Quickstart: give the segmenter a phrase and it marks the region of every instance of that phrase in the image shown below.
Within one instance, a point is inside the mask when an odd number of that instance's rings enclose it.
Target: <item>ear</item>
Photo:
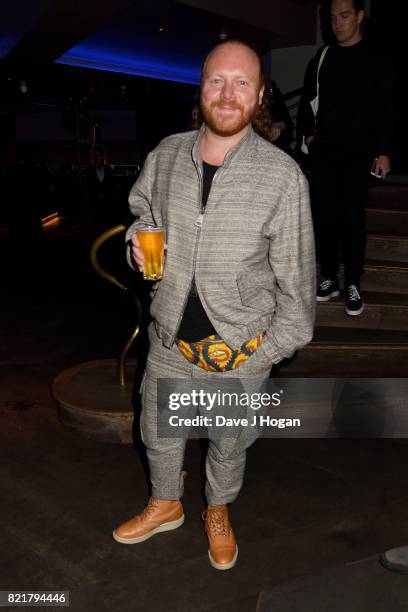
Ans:
[[[265,87],[266,86],[262,85],[259,92],[258,99],[258,104],[261,105],[262,103],[263,96],[265,88]]]
[[[365,17],[365,12],[364,10],[360,10],[358,13],[358,24],[361,24]]]

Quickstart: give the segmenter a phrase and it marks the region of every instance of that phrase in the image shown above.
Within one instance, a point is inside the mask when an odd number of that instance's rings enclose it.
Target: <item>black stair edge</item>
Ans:
[[[378,307],[402,309],[407,308],[408,310],[408,294],[390,293],[386,293],[364,290],[362,293],[365,305],[367,308],[372,307]],[[319,302],[317,306],[319,308],[323,306],[326,307],[336,307],[344,305],[344,296],[340,295],[326,302]]]
[[[408,271],[408,262],[389,260],[384,260],[366,259],[364,264],[365,270],[370,269],[382,269],[402,271]],[[344,267],[342,263],[340,265],[340,275],[342,275]],[[319,277],[320,273],[319,268],[319,262],[317,262],[317,273]]]
[[[349,352],[358,351],[383,352],[397,352],[408,353],[408,341],[405,343],[381,343],[375,342],[369,343],[357,342],[353,343],[349,342],[337,343],[333,343],[321,341],[313,341],[309,345],[301,350],[319,351],[323,350],[336,351],[351,351]]]
[[[392,271],[408,272],[408,262],[389,260],[384,260],[366,259],[364,265],[365,271],[377,269],[383,270]],[[340,267],[340,276],[343,276],[344,265],[341,262]],[[319,261],[317,264],[317,274],[319,278],[320,276]]]
[[[382,232],[376,231],[374,232],[367,232],[367,239],[376,239],[394,241],[407,241],[408,243],[408,234],[392,234],[388,232],[380,233]]]
[[[405,209],[391,208],[393,207],[387,208],[382,208],[371,206],[369,201],[366,207],[366,208],[366,212],[371,212],[384,214],[399,215],[408,216],[408,207]]]
[[[388,174],[388,175],[383,186],[382,184],[376,186],[380,189],[384,187],[391,186],[404,187],[408,187],[408,175],[403,173],[399,174]]]
[[[408,262],[404,262],[391,260],[382,260],[366,259],[365,262],[365,266],[364,266],[366,270],[371,269],[382,269],[404,271],[408,271]]]
[[[408,331],[402,330],[388,330],[364,328],[355,328],[323,326],[317,326],[315,329],[313,340],[306,348],[311,348],[315,349],[319,346],[338,348],[337,349],[349,347],[366,347],[372,349],[378,348],[390,350],[408,350]]]

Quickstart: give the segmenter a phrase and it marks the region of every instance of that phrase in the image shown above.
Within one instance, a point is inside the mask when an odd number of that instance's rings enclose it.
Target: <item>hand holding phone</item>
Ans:
[[[385,177],[385,175],[379,174],[378,175],[375,171],[378,158],[375,158],[372,166],[370,174],[375,177],[379,179],[384,179]]]
[[[391,168],[390,163],[389,156],[382,155],[379,157],[374,159],[373,165],[371,169],[371,174],[377,178],[381,179],[385,179],[387,175]]]

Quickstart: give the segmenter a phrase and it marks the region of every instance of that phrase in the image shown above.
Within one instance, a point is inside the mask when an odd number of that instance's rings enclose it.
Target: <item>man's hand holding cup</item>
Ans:
[[[140,227],[133,235],[131,239],[131,250],[132,258],[138,269],[142,273],[145,280],[152,280],[154,281],[162,279],[164,258],[164,250],[168,249],[164,241],[164,232],[163,228],[145,225]]]

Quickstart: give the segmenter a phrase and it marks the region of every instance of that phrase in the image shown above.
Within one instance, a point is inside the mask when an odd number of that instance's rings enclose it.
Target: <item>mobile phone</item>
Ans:
[[[376,161],[377,163],[378,158],[375,158],[372,166],[370,174],[375,177],[379,179],[385,180],[385,175],[380,174],[376,174],[375,171]]]

